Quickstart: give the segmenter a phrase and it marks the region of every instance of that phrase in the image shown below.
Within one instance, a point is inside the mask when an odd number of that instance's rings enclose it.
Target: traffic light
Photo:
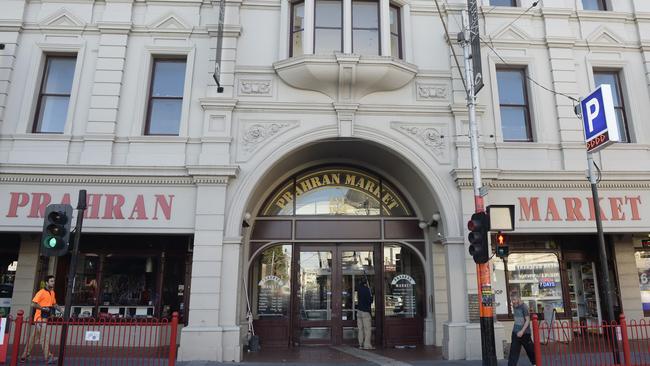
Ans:
[[[506,237],[503,233],[499,232],[498,232],[496,236],[497,247],[496,250],[496,256],[500,258],[504,258],[508,256],[509,252],[509,248],[507,242]]]
[[[468,228],[470,231],[468,237],[470,245],[469,248],[469,254],[473,256],[475,263],[480,264],[486,263],[489,261],[490,253],[488,241],[489,219],[485,212],[479,212],[473,214],[470,221],[468,223]]]
[[[68,204],[53,204],[46,206],[41,243],[43,256],[62,256],[67,254],[70,237],[70,230],[72,215],[72,206]]]

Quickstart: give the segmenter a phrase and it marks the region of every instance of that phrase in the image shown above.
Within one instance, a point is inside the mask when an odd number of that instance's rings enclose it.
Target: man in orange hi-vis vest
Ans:
[[[32,332],[27,344],[20,359],[21,362],[25,362],[30,357],[33,346],[37,342],[42,345],[44,358],[48,364],[53,364],[57,362],[57,358],[49,352],[50,344],[47,332],[45,332],[48,317],[54,313],[54,309],[61,311],[61,307],[57,303],[54,290],[55,278],[51,275],[46,277],[45,288],[38,291],[32,300],[32,307],[36,309],[34,317],[34,324],[32,328]]]

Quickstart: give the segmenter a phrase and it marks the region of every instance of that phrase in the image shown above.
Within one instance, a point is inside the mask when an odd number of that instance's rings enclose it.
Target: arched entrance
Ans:
[[[360,281],[367,282],[374,296],[372,309],[373,344],[388,346],[422,344],[425,314],[425,243],[423,233],[410,205],[399,191],[387,180],[371,172],[351,166],[320,166],[297,174],[279,184],[260,209],[253,225],[250,243],[248,294],[256,332],[265,347],[286,347],[311,344],[356,344],[356,290]]]

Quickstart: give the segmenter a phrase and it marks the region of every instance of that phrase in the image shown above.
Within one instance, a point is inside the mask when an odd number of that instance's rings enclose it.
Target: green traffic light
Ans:
[[[49,248],[56,248],[59,241],[58,240],[56,237],[47,237],[44,242],[45,246]]]

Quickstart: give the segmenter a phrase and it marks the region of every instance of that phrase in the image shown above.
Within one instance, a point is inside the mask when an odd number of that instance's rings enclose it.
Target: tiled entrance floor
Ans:
[[[309,364],[328,363],[326,364],[371,365],[377,365],[382,358],[389,358],[396,361],[408,362],[419,361],[442,360],[441,348],[430,346],[420,346],[414,349],[379,348],[371,351],[363,351],[352,347],[344,346],[340,347],[320,346],[304,346],[290,349],[263,349],[259,352],[252,353],[250,352],[244,354],[243,362],[260,363],[286,363]]]

